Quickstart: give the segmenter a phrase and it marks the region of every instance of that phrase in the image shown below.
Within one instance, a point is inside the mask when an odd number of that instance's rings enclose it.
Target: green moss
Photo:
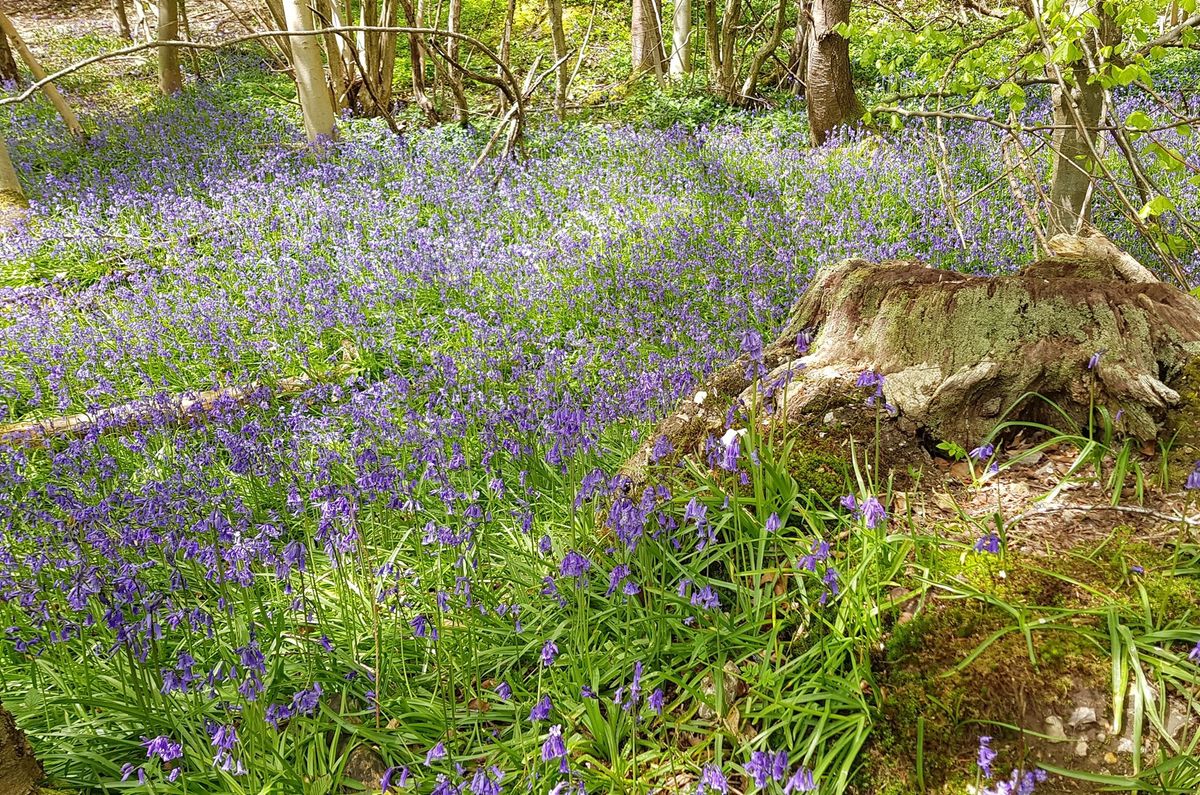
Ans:
[[[845,493],[849,467],[846,461],[839,457],[819,450],[794,449],[787,463],[788,470],[802,491],[812,491],[828,502],[832,502]]]

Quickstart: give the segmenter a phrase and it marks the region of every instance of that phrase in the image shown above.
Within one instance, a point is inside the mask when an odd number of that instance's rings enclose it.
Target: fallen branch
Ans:
[[[161,398],[143,398],[96,411],[0,425],[0,446],[13,447],[31,447],[44,446],[50,439],[67,436],[81,436],[96,428],[108,429],[132,426],[158,414],[170,414],[177,421],[211,412],[218,403],[230,401],[242,404],[265,389],[275,397],[296,394],[321,382],[309,375],[300,375],[267,382],[257,380],[247,384],[189,393],[165,400]]]

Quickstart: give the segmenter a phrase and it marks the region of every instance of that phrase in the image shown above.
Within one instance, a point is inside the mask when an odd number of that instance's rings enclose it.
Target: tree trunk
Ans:
[[[676,80],[680,79],[691,71],[690,46],[690,40],[692,25],[692,5],[691,0],[675,0],[674,4],[672,22],[672,47],[669,71],[672,78]]]
[[[721,56],[718,13],[717,13],[716,0],[704,0],[705,24],[705,45],[708,61],[710,81],[714,85],[719,84],[721,69]]]
[[[803,1],[801,2],[797,22],[797,28],[789,54],[786,72],[785,84],[790,86],[793,95],[797,95],[804,90],[808,56],[808,28]]]
[[[320,50],[316,37],[311,35],[296,35],[289,37],[293,60],[293,68],[307,136],[310,143],[317,144],[335,137],[336,132],[334,111],[326,81]],[[313,31],[313,19],[307,0],[285,0],[283,8],[288,31]]]
[[[420,34],[409,34],[409,42],[412,89],[415,103],[423,110],[427,118],[432,122],[438,121],[438,113],[426,90],[423,40]],[[423,27],[423,9],[421,0],[401,0],[408,27]]]
[[[21,84],[21,76],[10,46],[7,35],[0,29],[0,82],[17,84]]]
[[[25,43],[8,17],[0,10],[0,30],[10,41],[12,45],[18,52],[35,80],[39,82],[47,77],[46,71]],[[87,137],[74,112],[62,96],[53,82],[42,85],[43,93],[55,108],[72,134],[81,141],[86,141]]]
[[[875,264],[854,258],[819,270],[777,340],[762,349],[762,361],[754,364],[744,355],[700,386],[698,400],[687,400],[662,423],[622,471],[638,480],[660,435],[682,454],[702,452],[707,438],[725,433],[729,406],[740,399],[752,416],[768,417],[780,427],[833,427],[844,418],[864,418],[874,432],[874,413],[862,405],[874,391],[875,406],[899,437],[954,441],[968,450],[987,440],[1004,420],[1040,421],[1073,434],[1086,427],[1098,406],[1108,410],[1118,432],[1144,440],[1154,439],[1181,396],[1174,388],[1195,371],[1188,365],[1200,350],[1200,300],[1158,280],[1102,236],[1078,237],[1060,235],[1050,240],[1051,259],[1032,264],[1017,275],[985,277],[932,268],[910,260]],[[863,372],[882,376],[882,384],[858,387]],[[1034,394],[1051,401],[1071,419],[1069,423],[1044,400],[1029,398]],[[825,415],[848,406],[830,422]]]
[[[455,103],[453,118],[460,123],[467,122],[467,109],[465,103],[462,74],[451,64],[448,70],[448,80]],[[449,0],[448,7],[448,24],[447,29],[453,32],[461,32],[462,0]],[[452,62],[459,62],[460,42],[454,38],[448,38],[446,42],[446,52]],[[560,4],[559,23],[559,31],[561,34],[561,6]],[[557,49],[558,43],[556,38],[555,43]]]
[[[511,45],[516,9],[516,0],[507,0],[506,12],[498,56],[506,68],[510,66]],[[504,91],[498,91],[501,114],[508,109],[508,98]],[[497,77],[503,79],[504,75],[503,69],[497,66]]]
[[[175,47],[159,47],[157,55],[160,91],[165,95],[174,95],[183,89],[183,81],[179,63],[179,50]],[[178,5],[177,0],[158,0],[158,12],[157,41],[165,41],[178,40],[179,36]]]
[[[666,59],[661,33],[661,8],[658,0],[633,0],[631,23],[631,59],[634,72],[651,72],[661,77],[663,73],[663,66]]]
[[[5,139],[0,135],[0,230],[9,227],[23,216],[29,205],[11,160]]]
[[[558,121],[565,121],[568,84],[570,77],[570,67],[567,57],[567,45],[564,28],[563,17],[563,5],[562,0],[548,0],[548,8],[556,66],[555,110]]]
[[[787,14],[787,0],[779,0],[775,22],[770,37],[756,53],[752,60],[750,68],[741,90],[741,97],[743,101],[748,100],[756,94],[759,78],[763,65],[779,46],[786,26]]]
[[[1097,48],[1117,43],[1116,27],[1104,11],[1104,4],[1085,2],[1075,7],[1077,12],[1093,10],[1101,22],[1096,31],[1099,38],[1085,42],[1085,51],[1079,60],[1070,65],[1070,78],[1055,66],[1055,74],[1059,79],[1052,93],[1055,129],[1052,136],[1054,158],[1049,199],[1049,234],[1076,234],[1089,222],[1098,148],[1100,143],[1099,130],[1104,114],[1104,88],[1100,83],[1091,81],[1098,55]]]
[[[720,57],[720,68],[716,85],[717,91],[727,102],[736,103],[739,98],[737,92],[737,71],[734,58],[739,21],[741,13],[741,0],[726,0],[721,20],[719,45]]]
[[[835,32],[838,25],[849,22],[851,0],[808,0],[808,60],[805,80],[808,115],[814,145],[824,144],[836,128],[853,124],[861,118],[863,110],[856,96],[852,80],[849,52],[849,40]]]
[[[114,28],[114,32],[120,37],[127,40],[132,40],[133,36],[125,6],[124,0],[111,0],[111,7],[113,15]]]

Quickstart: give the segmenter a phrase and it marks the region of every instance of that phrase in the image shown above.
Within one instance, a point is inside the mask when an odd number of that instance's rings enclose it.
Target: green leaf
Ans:
[[[1126,119],[1126,125],[1129,129],[1136,130],[1145,130],[1149,129],[1154,125],[1152,120],[1144,111],[1137,110],[1130,114]]]
[[[1160,195],[1155,197],[1145,204],[1138,214],[1143,221],[1152,216],[1157,216],[1177,208],[1175,204],[1170,198]]]

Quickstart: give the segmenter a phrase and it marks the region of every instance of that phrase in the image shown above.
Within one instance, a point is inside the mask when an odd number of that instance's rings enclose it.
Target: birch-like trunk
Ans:
[[[661,33],[661,10],[658,0],[633,0],[631,23],[631,59],[634,72],[651,72],[661,77],[663,73],[663,66],[666,58]]]
[[[294,35],[289,37],[293,68],[307,136],[311,143],[318,144],[335,136],[336,132],[334,111],[326,80],[318,41],[314,35]],[[288,31],[296,33],[313,30],[313,17],[307,0],[284,0],[283,9]]]
[[[179,50],[175,47],[163,47],[159,46],[157,55],[160,91],[165,95],[174,95],[183,89],[183,81],[179,63]],[[179,35],[178,0],[157,0],[158,14],[157,37],[158,42],[178,40]]]
[[[690,46],[690,40],[692,25],[692,5],[691,0],[675,0],[672,19],[672,49],[670,59],[669,73],[672,78],[678,80],[691,71]]]
[[[836,128],[855,124],[864,112],[855,93],[850,69],[849,40],[835,31],[838,25],[849,22],[851,0],[809,0],[808,45],[808,58],[805,82],[808,113],[813,143],[819,145],[825,143]]]

